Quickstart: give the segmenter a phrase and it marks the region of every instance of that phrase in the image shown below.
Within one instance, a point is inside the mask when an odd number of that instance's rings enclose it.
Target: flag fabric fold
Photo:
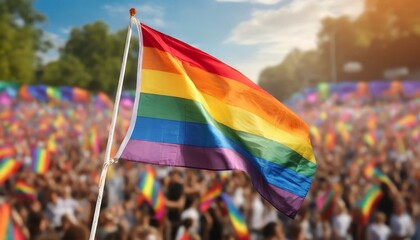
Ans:
[[[134,111],[129,130],[115,158],[147,163],[170,166],[178,166],[214,170],[242,170],[249,175],[254,186],[260,194],[280,211],[291,217],[295,216],[309,190],[316,168],[316,163],[309,137],[308,125],[295,114],[266,92],[239,72],[211,56],[189,45],[155,30],[138,22],[140,45],[138,83]]]

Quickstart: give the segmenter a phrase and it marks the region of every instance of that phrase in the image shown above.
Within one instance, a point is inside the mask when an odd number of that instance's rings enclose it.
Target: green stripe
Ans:
[[[224,134],[228,138],[234,142],[243,146],[254,156],[277,164],[290,169],[298,173],[307,177],[313,177],[316,169],[316,164],[307,160],[291,149],[283,145],[269,139],[245,132],[235,130],[214,120],[212,116],[205,110],[201,103],[187,99],[151,94],[142,93],[140,99],[138,116],[163,119],[168,120],[181,121],[197,123],[203,123],[212,125]]]

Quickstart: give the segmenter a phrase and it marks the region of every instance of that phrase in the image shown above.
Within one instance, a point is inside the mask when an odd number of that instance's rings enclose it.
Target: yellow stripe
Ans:
[[[145,93],[170,96],[193,100],[201,103],[204,107],[213,117],[217,121],[235,130],[246,132],[273,140],[290,148],[308,160],[315,163],[315,159],[313,153],[309,138],[305,138],[274,126],[258,116],[241,108],[229,105],[222,101],[207,94],[203,94],[197,90],[191,80],[186,75],[182,75],[171,73],[144,69],[142,72],[142,83],[141,92]]]
[[[269,123],[286,131],[291,132],[295,135],[298,134],[303,138],[307,138],[309,129],[307,124],[294,113],[288,109],[276,99],[272,96],[256,90],[235,80],[229,79],[216,74],[210,73],[197,66],[193,66],[186,62],[181,61],[173,56],[169,53],[153,48],[145,47],[143,55],[144,59],[142,65],[143,69],[147,69],[184,75],[188,75],[194,86],[198,90],[202,93],[212,96],[230,105],[244,109],[257,115]],[[226,89],[233,89],[233,91],[226,91]],[[239,91],[241,94],[237,94]]]

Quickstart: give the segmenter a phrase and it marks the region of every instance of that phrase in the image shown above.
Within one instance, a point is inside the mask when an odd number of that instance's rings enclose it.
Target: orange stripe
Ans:
[[[148,69],[173,73],[185,76],[186,74],[194,84],[197,89],[204,94],[212,96],[230,105],[238,107],[255,114],[275,126],[308,139],[308,133],[309,129],[308,125],[295,114],[273,97],[268,95],[262,94],[254,89],[240,83],[224,77],[204,71],[200,68],[189,65],[178,60],[168,53],[154,48],[144,47],[143,69]],[[280,115],[282,118],[275,118]],[[232,89],[235,91],[226,91]]]

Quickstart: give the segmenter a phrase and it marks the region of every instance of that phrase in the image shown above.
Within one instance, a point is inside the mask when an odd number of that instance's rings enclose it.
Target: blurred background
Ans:
[[[230,218],[232,210],[226,200],[219,198],[204,208],[205,200],[215,191],[224,191],[241,217],[241,223],[250,239],[379,239],[420,239],[420,57],[420,2],[416,0],[258,0],[154,1],[54,1],[2,0],[0,7],[0,239],[86,239],[89,233],[106,143],[125,39],[129,8],[137,7],[139,19],[156,29],[187,42],[213,55],[242,72],[294,111],[308,123],[318,164],[317,172],[303,207],[295,220],[284,217],[254,191],[247,176],[241,172],[214,172],[188,169],[150,166],[122,162],[112,165],[109,171],[96,239],[242,239],[243,231]],[[133,105],[138,49],[137,39],[132,38],[113,150],[114,154],[127,131]],[[147,198],[142,182],[146,176],[151,176],[164,205]]]

